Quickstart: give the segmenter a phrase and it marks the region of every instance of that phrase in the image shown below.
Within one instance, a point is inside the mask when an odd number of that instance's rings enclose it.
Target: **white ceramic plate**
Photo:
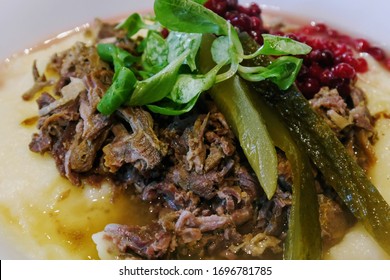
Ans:
[[[1,37],[0,60],[32,46],[61,32],[91,21],[96,17],[107,18],[120,15],[124,15],[131,11],[140,11],[153,8],[153,0],[109,0],[69,0],[65,1],[57,0],[0,0],[1,5],[0,14]],[[275,9],[311,20],[324,21],[334,26],[375,41],[382,46],[390,46],[390,37],[385,26],[390,8],[390,2],[381,0],[310,0],[247,0],[239,0],[243,2],[257,2],[270,8]]]
[[[55,36],[55,35],[91,21],[95,18],[109,18],[128,14],[134,11],[152,10],[154,0],[109,0],[68,0],[64,1],[58,0],[0,0],[0,15],[1,37],[0,60],[3,60],[15,53],[19,53]],[[323,22],[352,34],[366,38],[387,49],[390,44],[390,36],[385,25],[388,19],[388,12],[390,8],[390,1],[376,0],[369,1],[365,0],[325,0],[319,1],[297,0],[260,0],[251,2],[258,2],[267,8],[311,20]],[[0,259],[8,259],[23,258],[23,252],[16,252],[12,245],[7,244],[5,236],[0,235]],[[246,0],[241,0],[242,4]]]

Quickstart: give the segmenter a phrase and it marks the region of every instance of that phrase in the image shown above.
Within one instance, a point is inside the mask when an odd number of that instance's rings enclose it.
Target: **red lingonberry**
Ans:
[[[285,34],[285,36],[293,40],[298,41],[298,37],[293,33],[287,33],[289,34]]]
[[[367,52],[371,55],[378,61],[382,61],[385,59],[385,55],[384,51],[381,48],[377,47],[372,47],[368,49]]]
[[[243,13],[241,13],[231,19],[230,21],[233,26],[235,26],[241,30],[239,31],[250,31],[251,27],[251,20],[249,16]]]
[[[337,30],[329,28],[327,30],[327,34],[329,37],[330,38],[338,38],[340,34]]]
[[[325,44],[325,40],[324,38],[314,37],[315,38],[311,38],[307,39],[306,43],[312,47],[314,49],[323,49]]]
[[[342,62],[344,63],[341,63],[332,68],[332,71],[335,77],[344,79],[345,78],[350,79],[354,78],[356,74],[355,70],[350,64],[346,63]]]
[[[227,2],[224,0],[208,0],[204,5],[205,7],[222,16],[226,13],[227,9]]]
[[[249,15],[254,16],[255,16],[259,17],[261,13],[261,10],[257,3],[251,3],[249,7],[248,6]]]
[[[317,31],[314,30],[316,29],[312,27],[314,26],[304,26],[301,30],[302,34],[313,34]]]
[[[321,87],[319,81],[316,79],[310,78],[305,79],[303,82],[298,84],[298,86],[301,91],[304,95],[305,97],[309,99],[313,97],[315,93],[319,92],[319,91]]]
[[[249,33],[249,34],[258,44],[262,45],[263,43],[263,37],[261,35],[261,30],[260,32],[253,30],[252,29]]]
[[[329,69],[325,69],[321,74],[319,79],[322,86],[325,86],[332,87],[333,82],[335,78],[333,72]]]
[[[237,9],[238,11],[239,12],[243,14],[250,15],[250,13],[249,8],[241,5],[238,5]]]
[[[238,5],[238,0],[226,0],[227,5],[228,9],[236,9]]]
[[[211,10],[213,10],[213,7],[212,0],[209,0],[205,2],[204,5],[205,7]]]
[[[386,69],[390,71],[390,58],[386,58],[384,62],[384,67],[385,65]]]
[[[298,80],[302,82],[303,81],[308,77],[309,69],[306,65],[303,64],[301,67],[301,68],[297,77]]]
[[[348,96],[349,95],[351,90],[350,83],[350,79],[341,79],[337,85],[335,87],[340,95],[344,97]]]
[[[313,30],[314,30],[318,33],[323,33],[327,31],[328,29],[328,28],[325,24],[321,23],[313,22],[311,25],[313,26]]]
[[[312,64],[309,68],[309,69],[308,73],[309,77],[317,79],[319,79],[323,71],[323,68],[319,66],[320,65],[316,63],[312,63]]]
[[[341,56],[346,54],[344,53],[350,52],[349,48],[346,44],[338,43],[334,46],[336,48],[332,50],[334,54],[336,57]]]
[[[226,12],[224,17],[225,17],[226,20],[231,21],[234,17],[238,16],[239,13],[237,11],[231,10],[233,11],[228,11]]]
[[[264,27],[263,28],[263,23],[261,19],[260,18],[255,16],[251,16],[250,19],[251,21],[250,28],[255,31],[261,31]]]
[[[161,35],[163,38],[167,38],[169,34],[169,30],[167,28],[163,28],[161,31]]]
[[[367,52],[371,46],[369,42],[368,41],[364,39],[359,38],[355,40],[355,45],[354,43],[355,49],[359,52]]]
[[[347,51],[340,56],[339,57],[338,61],[339,63],[344,62],[350,64],[352,64],[354,60],[354,54],[351,52]]]
[[[354,63],[352,65],[356,71],[356,72],[363,73],[367,72],[368,70],[368,64],[366,60],[364,58],[360,57],[360,58],[355,59]]]
[[[332,66],[334,62],[334,57],[333,52],[327,49],[318,50],[317,48],[317,50],[313,50],[309,55],[309,58],[319,63],[322,67]]]

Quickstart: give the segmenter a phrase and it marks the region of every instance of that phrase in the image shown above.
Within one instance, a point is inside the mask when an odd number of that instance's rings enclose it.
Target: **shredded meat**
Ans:
[[[325,87],[310,100],[312,106],[325,120],[337,135],[340,140],[344,143],[351,156],[355,157],[360,166],[367,170],[375,161],[375,154],[373,149],[373,145],[376,140],[376,136],[374,128],[374,120],[368,111],[366,99],[364,94],[360,89],[353,87],[349,97],[351,102],[340,96],[336,89],[329,90]]]
[[[122,107],[109,117],[98,113],[97,106],[112,82],[113,74],[112,66],[100,60],[95,48],[78,42],[73,48],[52,57],[49,68],[60,76],[51,93],[43,92],[37,99],[39,111],[38,132],[34,134],[30,143],[31,152],[50,153],[54,159],[59,173],[76,185],[92,182],[99,186],[102,180],[111,183],[113,188],[124,189],[148,203],[150,210],[157,215],[151,224],[142,226],[109,224],[103,231],[104,239],[112,244],[119,253],[119,258],[163,259],[186,258],[190,255],[199,258],[223,258],[227,259],[250,258],[281,258],[283,243],[287,233],[293,181],[291,167],[283,152],[278,150],[278,184],[276,192],[271,200],[267,199],[224,117],[207,97],[189,113],[177,117],[157,116],[141,107]],[[364,95],[359,89],[353,89],[348,101],[336,91],[323,88],[310,102],[313,108],[323,117],[361,166],[367,168],[375,159],[372,147],[375,137],[374,122],[367,109]],[[321,180],[321,175],[313,168],[316,178],[320,209],[322,236],[325,246],[339,241],[353,222],[334,191]],[[128,39],[123,31],[114,29],[114,25],[101,24],[98,40],[112,40],[118,46],[136,55],[137,42]],[[36,85],[23,96],[29,100],[46,86],[54,83],[39,74],[35,63],[32,69]]]
[[[172,236],[160,226],[156,223],[146,227],[118,225],[116,224],[108,224],[105,229],[106,234],[105,238],[110,239],[110,241],[116,245],[122,254],[122,257],[126,257],[127,254],[135,253],[144,258],[151,259],[155,259],[161,257],[168,251]]]
[[[240,250],[234,251],[228,248],[242,243],[248,232],[263,233],[266,240],[273,240],[276,247],[284,239],[287,228],[286,221],[290,195],[280,189],[272,202],[273,207],[265,207],[266,195],[260,191],[258,183],[251,170],[244,165],[233,135],[228,127],[224,118],[220,113],[212,111],[206,114],[200,114],[195,118],[176,120],[160,130],[160,137],[168,146],[168,151],[164,162],[166,166],[165,173],[148,183],[144,180],[144,186],[139,189],[141,199],[152,203],[155,212],[159,213],[157,223],[172,236],[169,247],[170,251],[164,251],[164,257],[175,258],[185,257],[190,252],[200,257],[209,258],[213,256],[218,256],[226,258],[251,257],[261,257],[261,253],[253,254],[248,250]],[[220,149],[220,157],[213,167],[206,168],[207,158],[214,157],[212,151],[216,146]],[[262,248],[268,254],[280,254],[280,250],[269,245],[269,249]],[[279,215],[284,218],[277,221],[270,220],[272,215],[276,211],[280,211]],[[110,239],[113,233],[107,230],[103,233]],[[262,227],[263,220],[267,220],[267,225]],[[265,217],[261,217],[260,213],[264,213]],[[193,125],[188,125],[190,119]],[[263,204],[265,208],[258,209]],[[127,254],[122,249],[120,253]],[[269,230],[272,226],[276,230]],[[212,247],[208,248],[212,242]]]
[[[177,117],[161,119],[156,125],[155,116],[140,107],[121,108],[110,117],[98,113],[97,106],[111,82],[113,73],[109,65],[99,60],[95,48],[79,43],[72,48],[53,57],[50,65],[51,71],[57,71],[60,78],[55,85],[53,94],[45,92],[37,100],[40,114],[38,122],[38,133],[34,134],[30,146],[31,151],[42,153],[51,153],[60,173],[76,185],[81,185],[85,182],[98,182],[96,178],[108,179],[114,186],[130,188],[143,200],[151,203],[151,209],[159,215],[151,224],[143,226],[117,225],[108,225],[103,234],[118,250],[123,258],[132,257],[148,259],[182,257],[190,251],[204,258],[222,254],[236,259],[240,254],[255,257],[245,250],[235,253],[228,248],[243,241],[246,233],[263,231],[259,204],[266,200],[253,173],[242,156],[234,136],[222,114],[212,107],[205,113],[194,111],[183,118]],[[278,223],[279,231],[269,231],[266,235],[273,234],[275,239],[282,241],[285,236],[286,224]],[[281,207],[280,211],[287,214],[287,207]],[[272,213],[267,208],[261,211]]]
[[[54,56],[49,66],[60,74],[60,78],[55,87],[55,95],[59,95],[58,99],[45,92],[37,100],[41,115],[38,122],[39,133],[35,133],[29,147],[32,151],[41,153],[50,152],[55,159],[58,170],[74,184],[80,185],[84,178],[98,175],[109,176],[119,170],[123,165],[131,163],[140,171],[149,170],[160,164],[167,151],[166,145],[158,139],[153,130],[153,120],[149,113],[140,108],[130,108],[122,110],[116,117],[102,115],[97,110],[97,106],[110,84],[113,73],[109,65],[101,61],[94,47],[89,47],[79,42],[69,50]],[[127,126],[131,126],[132,132],[127,132]],[[73,86],[81,82],[82,86]]]
[[[324,247],[328,248],[340,241],[343,237],[346,231],[351,225],[355,220],[344,210],[340,204],[328,197],[322,194],[317,197],[319,198],[320,216],[321,227],[322,231],[321,234],[323,239]]]
[[[34,61],[33,66],[32,73],[33,71],[34,84],[31,88],[22,95],[22,98],[27,101],[27,100],[31,100],[37,93],[45,88],[45,87],[50,86],[54,84],[54,80],[47,80],[46,75],[40,75],[40,74],[37,68],[36,61]]]
[[[153,130],[153,120],[149,113],[140,108],[127,107],[129,108],[119,110],[121,117],[131,126],[132,134],[128,132],[123,124],[114,125],[113,132],[115,136],[112,142],[104,147],[103,149],[105,164],[110,170],[112,172],[116,172],[123,164],[132,163],[140,171],[149,170],[154,168],[160,164],[162,159],[167,154],[167,145],[159,140]]]

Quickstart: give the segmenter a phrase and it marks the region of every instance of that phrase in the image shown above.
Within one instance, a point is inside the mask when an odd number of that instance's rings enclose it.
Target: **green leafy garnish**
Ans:
[[[207,2],[207,0],[192,0],[195,2],[203,5],[203,4]]]
[[[149,24],[145,23],[141,16],[137,13],[133,13],[135,14],[130,15],[126,20],[116,26],[116,29],[122,29],[126,31],[127,31],[127,37],[131,37],[136,34],[136,33],[142,29],[157,30],[160,28],[157,24]]]
[[[133,93],[130,99],[127,103],[127,105],[132,106],[140,106],[150,104],[159,101],[169,94],[173,88],[176,82],[180,68],[187,57],[189,53],[189,50],[182,54],[173,61],[162,70],[155,75],[147,79],[137,82]]]
[[[240,66],[239,71],[241,77],[249,81],[258,82],[267,79],[271,80],[274,83],[282,90],[287,90],[296,79],[302,64],[302,60],[292,56],[282,56],[273,61],[269,66],[265,67],[246,67]]]
[[[132,55],[128,52],[118,47],[113,44],[109,43],[110,44],[98,44],[97,49],[99,55],[102,60],[113,63],[115,71],[116,71],[123,67],[123,66],[129,68],[135,63],[139,61],[139,58]]]
[[[211,71],[204,75],[184,74],[179,75],[177,80],[171,92],[163,101],[156,105],[148,105],[149,109],[154,112],[166,115],[179,115],[190,111],[195,105],[198,99],[203,92],[211,88],[215,83],[216,78],[217,74],[220,69],[224,64],[219,64],[214,67]]]
[[[166,99],[158,104],[156,105],[147,105],[147,108],[151,111],[155,113],[163,114],[164,115],[168,115],[172,116],[179,115],[189,112],[195,105],[200,95],[200,93],[192,99],[187,103],[185,105],[181,106],[174,102],[168,99]]]
[[[191,71],[195,71],[197,68],[195,60],[199,49],[202,38],[201,34],[193,33],[187,33],[181,32],[171,31],[167,38],[168,50],[169,48],[168,57],[168,61],[171,62],[175,59],[182,53],[186,50],[190,50],[190,52],[184,63],[190,67]]]
[[[306,45],[285,37],[263,34],[264,45],[252,54],[244,54],[243,48],[236,29],[226,20],[202,5],[206,1],[178,0],[156,0],[154,4],[155,16],[155,24],[147,24],[139,14],[130,15],[126,20],[116,27],[125,30],[130,37],[140,30],[145,29],[149,30],[147,35],[136,50],[141,52],[140,57],[134,56],[112,44],[99,44],[98,49],[99,54],[103,60],[113,63],[115,71],[113,82],[107,93],[111,97],[103,98],[104,104],[109,100],[115,99],[112,106],[102,105],[97,108],[103,113],[111,112],[120,106],[141,106],[145,105],[154,112],[169,115],[175,115],[182,114],[191,110],[202,93],[211,88],[214,84],[222,82],[237,74],[248,81],[259,81],[267,79],[273,82],[282,90],[288,89],[294,82],[302,63],[301,59],[291,56],[306,54],[312,49]],[[212,57],[217,66],[203,75],[199,75],[196,60],[202,38],[206,34],[213,34],[217,37],[211,48]],[[251,59],[260,55],[280,56],[267,66],[263,67],[247,67],[240,65],[244,60]],[[116,81],[131,74],[122,74],[130,72],[139,79],[132,83]],[[158,31],[158,27],[165,27],[170,31],[168,36],[165,40]],[[122,87],[127,84],[131,84],[126,90]],[[108,110],[101,110],[101,108],[111,108]],[[118,90],[118,98],[114,92]]]
[[[263,39],[264,43],[257,51],[250,55],[243,57],[246,59],[251,59],[259,55],[269,55],[273,56],[288,55],[302,55],[307,54],[311,51],[311,47],[305,44],[291,39],[287,37],[279,36],[268,34],[262,34]]]
[[[150,31],[145,39],[144,38],[145,43],[145,47],[142,56],[142,64],[144,71],[151,73],[151,74],[155,74],[164,69],[168,64],[168,43],[159,33],[154,31]]]
[[[200,4],[190,0],[157,0],[154,4],[154,9],[156,17],[156,20],[169,29],[175,31],[190,33],[199,33],[203,34],[208,33],[219,35],[227,35],[229,26],[227,21],[210,10],[204,7]]]
[[[107,91],[98,105],[97,108],[101,113],[105,115],[109,115],[115,112],[115,110],[129,98],[134,87],[137,81],[135,76],[132,71],[125,67],[121,67],[115,74],[115,78],[112,84]]]
[[[218,64],[221,63],[226,62],[230,62],[231,58],[231,56],[230,52],[231,46],[230,41],[228,36],[221,36],[217,38],[216,38],[213,43],[211,47],[212,59],[213,57],[214,62]]]

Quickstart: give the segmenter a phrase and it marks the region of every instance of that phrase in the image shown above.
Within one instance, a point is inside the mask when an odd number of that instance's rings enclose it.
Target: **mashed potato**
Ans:
[[[37,60],[39,70],[43,72],[46,64],[53,53],[67,49],[77,41],[89,42],[89,38],[84,31],[76,32],[62,40],[56,40],[49,45],[26,55],[19,55],[14,57],[1,66],[0,75],[0,128],[2,135],[0,142],[0,244],[8,245],[6,250],[2,245],[2,258],[65,259],[98,259],[96,248],[91,237],[93,233],[103,230],[105,225],[112,222],[142,224],[147,223],[149,214],[147,206],[135,201],[133,197],[123,198],[115,198],[112,191],[107,185],[100,189],[90,187],[76,188],[60,176],[51,157],[33,153],[28,148],[31,136],[36,130],[36,123],[29,124],[27,120],[37,115],[37,105],[34,101],[26,102],[22,100],[21,94],[30,88],[33,83],[31,68],[33,61]],[[128,214],[135,212],[141,214],[135,217]]]
[[[65,259],[98,259],[96,247],[91,237],[95,233],[103,230],[104,226],[109,223],[146,224],[150,215],[147,205],[143,205],[132,198],[116,198],[108,186],[98,189],[90,187],[76,188],[66,180],[60,177],[53,160],[48,156],[42,156],[29,151],[28,146],[32,134],[36,131],[35,124],[27,121],[37,115],[37,107],[35,102],[22,102],[21,94],[31,87],[33,82],[31,72],[32,61],[37,60],[39,70],[42,72],[51,54],[66,49],[79,40],[88,42],[90,38],[82,31],[78,31],[43,48],[24,55],[15,56],[0,67],[0,129],[2,133],[0,140],[0,222],[1,244],[8,244],[8,249],[2,251],[2,258]],[[345,237],[341,243],[333,247],[324,257],[330,259],[377,259],[390,258],[373,240],[359,223]],[[367,57],[372,71],[360,76],[358,84],[369,96],[369,108],[373,114],[381,112],[390,112],[390,73],[385,71],[373,60]],[[384,118],[378,121],[379,140],[375,147],[378,158],[377,164],[372,168],[370,175],[374,183],[388,202],[390,201],[390,120]],[[137,216],[128,215],[135,212]]]
[[[368,108],[373,115],[390,112],[390,73],[382,68],[373,58],[366,54],[362,54],[369,63],[370,71],[364,74],[360,74],[358,78],[357,86],[361,88],[366,94],[368,99]],[[360,224],[356,224],[344,238],[342,242],[332,248],[326,256],[327,258],[334,259],[389,259],[390,256],[379,247],[373,239]],[[370,170],[369,175],[372,181],[387,202],[390,203],[390,118],[382,118],[377,121],[376,126],[378,133],[378,141],[375,145],[375,150],[377,158],[377,162]]]

